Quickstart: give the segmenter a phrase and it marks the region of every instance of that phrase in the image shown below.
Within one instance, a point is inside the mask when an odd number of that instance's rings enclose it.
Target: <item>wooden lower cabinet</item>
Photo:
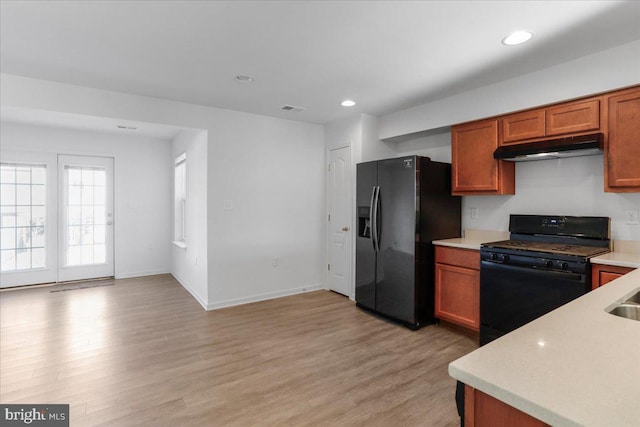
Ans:
[[[479,293],[480,275],[480,258],[479,251],[436,246],[435,265],[435,317],[475,331],[479,331],[480,321]]]
[[[506,426],[529,427],[544,427],[549,425],[503,402],[477,390],[469,386],[465,385],[465,427],[489,427]]]
[[[596,288],[612,281],[634,270],[633,268],[613,266],[609,265],[597,264],[592,264],[591,275],[592,289],[596,289]]]

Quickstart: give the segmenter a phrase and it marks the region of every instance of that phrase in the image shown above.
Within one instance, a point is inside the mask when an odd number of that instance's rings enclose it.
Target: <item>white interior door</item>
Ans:
[[[34,284],[55,282],[57,278],[57,252],[56,239],[57,235],[56,216],[56,154],[2,150],[0,181],[0,284],[1,288]]]
[[[59,209],[58,221],[59,225],[59,255],[58,282],[114,276],[113,213],[113,158],[103,157],[90,157],[58,155]]]
[[[351,235],[352,218],[351,181],[351,171],[350,146],[339,149],[329,151],[328,182],[328,199],[329,213],[328,217],[329,231],[329,269],[328,286],[330,290],[349,296],[351,289],[352,240]]]

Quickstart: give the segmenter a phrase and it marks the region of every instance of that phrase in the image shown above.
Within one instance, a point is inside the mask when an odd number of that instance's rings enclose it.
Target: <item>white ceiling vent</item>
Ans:
[[[301,107],[294,106],[290,105],[283,105],[285,106],[281,107],[281,110],[287,111],[300,112],[305,110],[305,108]]]

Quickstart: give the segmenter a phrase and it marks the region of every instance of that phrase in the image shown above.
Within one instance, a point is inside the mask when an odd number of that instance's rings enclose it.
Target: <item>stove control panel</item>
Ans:
[[[606,217],[587,217],[565,216],[541,215],[517,215],[510,215],[509,231],[514,234],[557,236],[565,236],[604,240],[610,240],[610,218]]]
[[[545,270],[551,270],[578,273],[582,274],[587,272],[588,263],[583,257],[561,256],[551,258],[546,256],[526,255],[521,253],[514,253],[517,251],[499,250],[497,251],[490,248],[481,248],[481,261],[484,261],[517,267]]]

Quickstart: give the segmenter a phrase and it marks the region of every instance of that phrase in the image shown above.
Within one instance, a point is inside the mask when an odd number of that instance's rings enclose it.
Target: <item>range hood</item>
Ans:
[[[525,161],[542,160],[555,158],[574,157],[601,154],[603,149],[603,133],[594,133],[590,134],[572,137],[553,139],[520,144],[508,145],[502,146],[496,149],[494,153],[494,158],[509,161]]]

